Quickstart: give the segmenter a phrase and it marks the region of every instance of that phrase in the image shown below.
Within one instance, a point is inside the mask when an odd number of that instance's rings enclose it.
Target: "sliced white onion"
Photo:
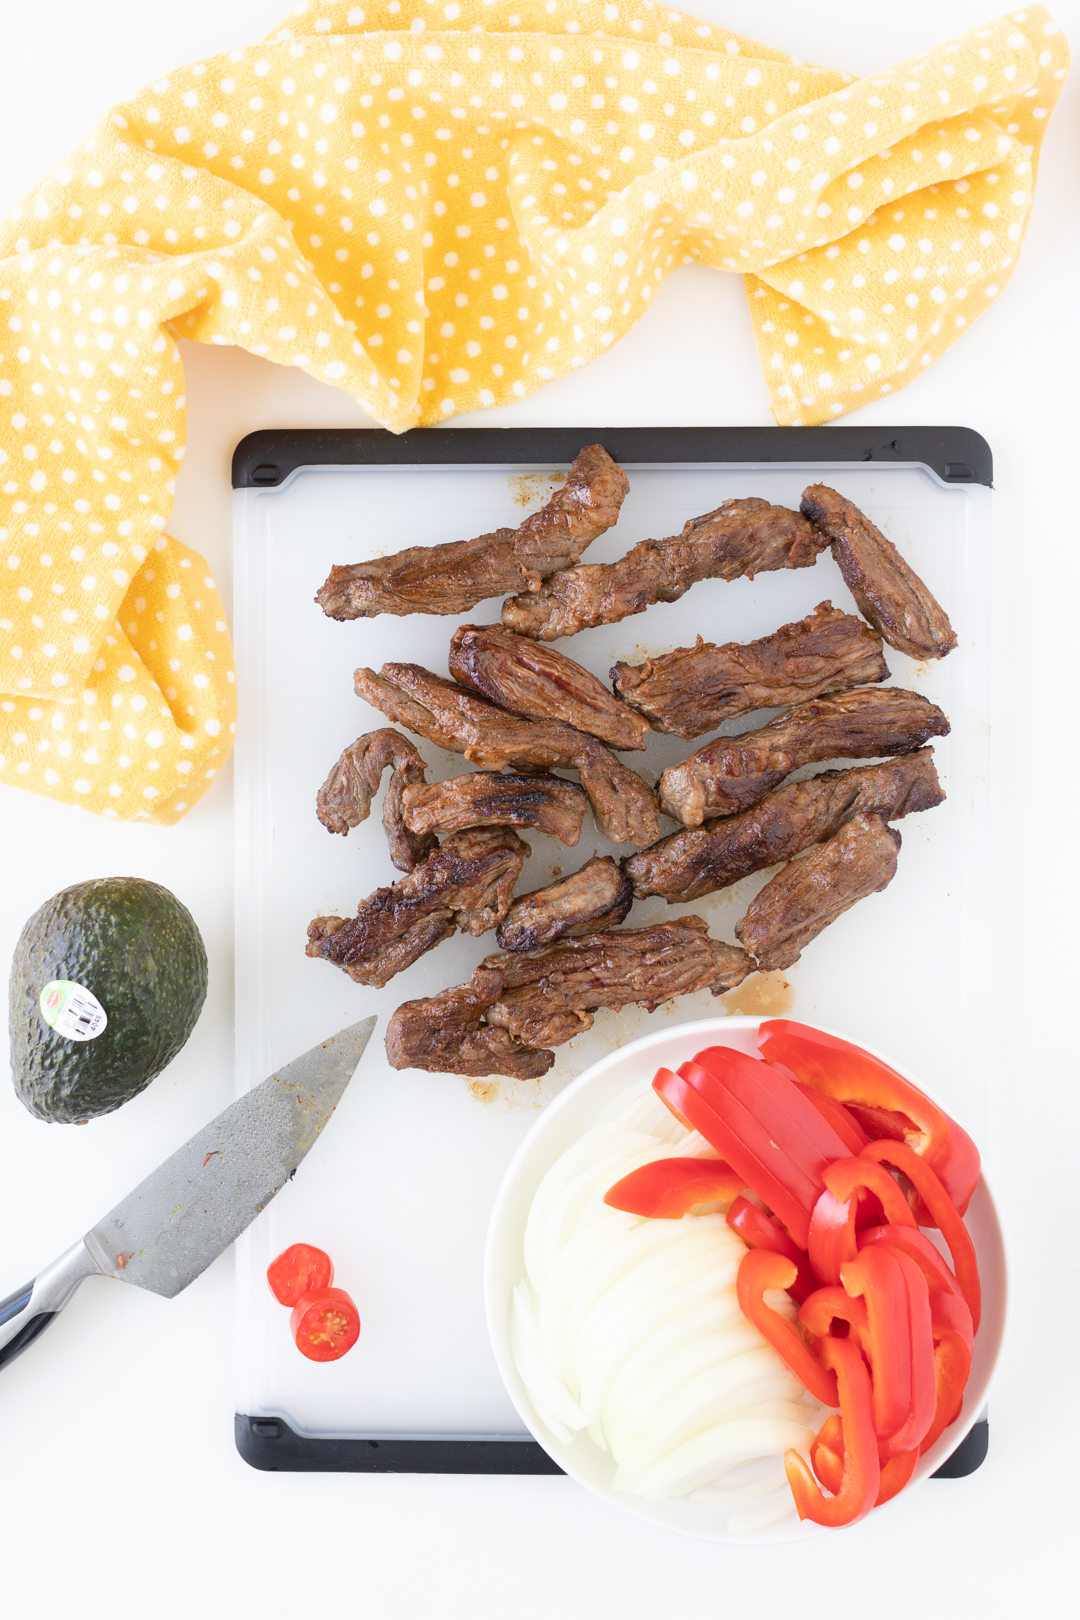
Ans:
[[[665,1295],[660,1310],[639,1312],[627,1319],[623,1331],[579,1336],[573,1359],[582,1405],[591,1412],[599,1410],[606,1400],[619,1401],[663,1358],[704,1333],[715,1332],[744,1321],[733,1290],[720,1288],[709,1273],[696,1275],[680,1288]]]
[[[555,1376],[543,1352],[527,1284],[523,1280],[515,1288],[512,1301],[510,1331],[511,1353],[530,1398],[539,1413],[547,1412],[568,1430],[576,1430],[586,1426],[586,1416],[570,1395],[563,1382]]]
[[[743,1419],[719,1424],[700,1433],[668,1453],[625,1488],[645,1497],[681,1496],[706,1487],[723,1476],[737,1465],[758,1457],[782,1455],[789,1448],[806,1450],[813,1438],[813,1432],[799,1424],[771,1419]]]

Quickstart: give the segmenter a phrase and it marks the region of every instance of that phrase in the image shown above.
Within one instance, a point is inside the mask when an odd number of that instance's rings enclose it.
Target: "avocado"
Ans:
[[[29,1111],[45,1121],[81,1123],[117,1109],[144,1089],[174,1058],[187,1041],[200,1015],[207,991],[207,959],[201,935],[188,909],[163,886],[139,878],[113,877],[80,882],[52,897],[26,922],[16,947],[10,977],[10,1051],[14,1088]],[[71,1038],[49,1025],[42,1002],[63,1007],[61,997],[45,989],[58,981],[90,991],[108,1020],[93,1038]],[[91,1013],[90,1029],[101,1022],[99,1014]]]

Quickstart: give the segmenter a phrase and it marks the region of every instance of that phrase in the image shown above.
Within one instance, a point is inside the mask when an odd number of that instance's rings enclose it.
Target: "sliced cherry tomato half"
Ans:
[[[340,1359],[356,1343],[360,1330],[360,1318],[354,1301],[344,1290],[329,1287],[314,1290],[301,1297],[294,1306],[290,1321],[290,1327],[298,1349],[309,1359],[320,1363]]]
[[[267,1280],[271,1291],[280,1304],[292,1307],[304,1295],[313,1290],[329,1288],[333,1281],[333,1265],[326,1252],[307,1244],[299,1243],[291,1246],[276,1257],[267,1270]]]

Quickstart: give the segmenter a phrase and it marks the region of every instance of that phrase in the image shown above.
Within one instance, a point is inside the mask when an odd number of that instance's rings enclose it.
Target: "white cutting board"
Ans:
[[[552,466],[302,467],[278,488],[235,492],[237,667],[240,701],[237,749],[237,1086],[241,1091],[342,1026],[375,1012],[380,1024],[337,1113],[296,1176],[239,1242],[238,1412],[282,1417],[303,1436],[486,1438],[524,1435],[488,1350],[480,1274],[487,1217],[504,1169],[544,1102],[599,1056],[641,1033],[717,1011],[707,991],[656,1010],[599,1011],[592,1031],[557,1050],[555,1068],[539,1083],[390,1070],[381,1039],[395,1006],[466,980],[496,940],[456,935],[379,990],[359,986],[327,962],[305,958],[306,926],[316,914],[351,914],[362,897],[398,877],[387,856],[379,796],[369,820],[344,838],[329,835],[314,817],[315,793],[341,750],[363,732],[390,723],[352,694],[353,668],[414,660],[445,676],[449,638],[459,622],[496,622],[500,600],[484,601],[463,620],[425,616],[334,623],[311,600],[332,566],[517,525],[549,497]],[[953,734],[933,745],[947,803],[898,824],[904,843],[892,886],[857,905],[813,943],[786,976],[796,993],[790,1016],[825,1023],[911,1063],[980,1140],[985,1132],[989,974],[990,491],[982,486],[948,486],[922,465],[627,466],[631,486],[617,527],[588,548],[584,561],[613,561],[639,540],[671,534],[728,498],[759,495],[794,508],[809,481],[830,482],[874,518],[948,610],[960,642],[945,662],[924,666],[886,648],[893,683],[916,689],[945,709]],[[813,568],[696,585],[682,600],[557,644],[603,679],[611,663],[695,642],[755,639],[807,614],[822,600],[856,611],[828,550]],[[326,1248],[363,1318],[360,1342],[340,1363],[310,1364],[292,1346],[286,1311],[269,1296],[264,1269],[278,1251],[299,1240]],[[696,910],[727,941],[765,873],[686,907],[637,902],[626,926]],[[594,853],[613,852],[587,819],[576,850],[534,833],[519,893],[576,868]],[[703,743],[653,735],[647,752],[620,756],[650,778]],[[472,769],[461,759],[416,738],[434,781]],[[720,728],[746,730],[773,710]]]

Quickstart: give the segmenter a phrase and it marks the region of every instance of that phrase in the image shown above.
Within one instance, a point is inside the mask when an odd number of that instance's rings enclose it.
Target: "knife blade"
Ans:
[[[337,1033],[279,1070],[238,1099],[161,1164],[50,1267],[0,1304],[0,1367],[13,1359],[48,1325],[86,1276],[98,1274],[139,1286],[170,1299],[183,1290],[242,1233],[293,1174],[318,1137],[342,1095],[368,1043],[376,1021],[372,1016]]]

